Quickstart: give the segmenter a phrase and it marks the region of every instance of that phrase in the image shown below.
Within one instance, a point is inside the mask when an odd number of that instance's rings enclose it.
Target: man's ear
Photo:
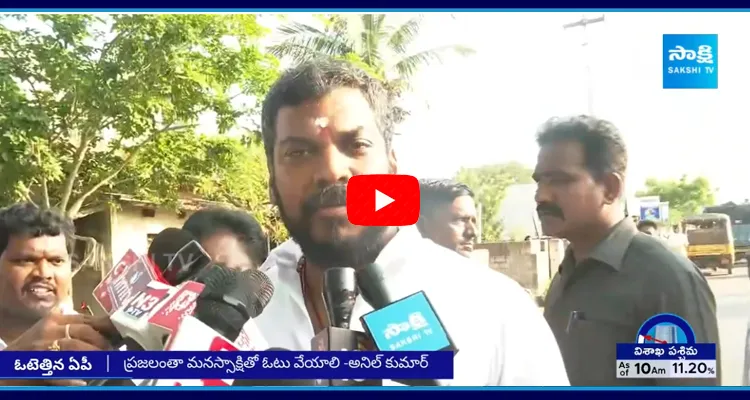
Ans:
[[[602,183],[604,187],[604,202],[609,205],[613,204],[619,200],[624,193],[624,178],[621,174],[617,173],[607,173],[602,178]]]

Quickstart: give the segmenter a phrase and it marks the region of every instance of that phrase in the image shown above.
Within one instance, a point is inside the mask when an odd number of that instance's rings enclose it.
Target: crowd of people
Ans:
[[[268,162],[271,198],[292,238],[268,252],[264,233],[255,218],[241,210],[211,209],[195,212],[184,224],[214,260],[237,269],[260,269],[269,276],[277,290],[261,315],[254,322],[272,347],[309,351],[312,337],[329,325],[322,297],[324,270],[333,267],[378,264],[384,268],[386,281],[396,297],[424,290],[457,346],[453,379],[445,384],[461,386],[720,385],[720,372],[715,379],[617,379],[615,343],[632,343],[641,324],[653,314],[674,313],[691,323],[699,342],[719,343],[715,299],[702,274],[684,255],[671,251],[649,235],[640,233],[622,205],[627,164],[627,150],[615,125],[589,115],[548,121],[538,133],[539,154],[533,177],[538,185],[536,204],[544,234],[565,239],[571,243],[549,289],[542,314],[534,301],[517,282],[470,259],[477,236],[477,214],[471,188],[449,180],[421,181],[421,217],[415,227],[357,226],[348,223],[345,205],[347,180],[357,174],[398,174],[399,166],[392,144],[394,129],[389,95],[379,81],[344,61],[311,61],[288,71],[273,85],[262,107],[262,134]],[[0,337],[10,350],[109,350],[114,328],[108,319],[59,309],[70,293],[72,222],[56,211],[21,202],[0,211]],[[363,331],[358,318],[372,309],[359,297],[354,306],[351,329]],[[81,385],[85,382],[45,380],[29,382],[0,382],[7,385]]]

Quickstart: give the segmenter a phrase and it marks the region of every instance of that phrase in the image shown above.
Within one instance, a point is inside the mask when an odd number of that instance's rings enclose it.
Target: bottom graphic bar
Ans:
[[[716,377],[716,360],[645,360],[617,360],[617,378],[714,378]]]

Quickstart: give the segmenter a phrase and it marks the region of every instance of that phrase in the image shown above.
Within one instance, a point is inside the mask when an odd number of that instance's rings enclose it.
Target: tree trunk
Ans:
[[[74,157],[73,167],[66,178],[61,197],[59,208],[62,210],[67,210],[71,195],[81,166],[85,158],[91,138],[81,138],[81,142],[76,150]]]

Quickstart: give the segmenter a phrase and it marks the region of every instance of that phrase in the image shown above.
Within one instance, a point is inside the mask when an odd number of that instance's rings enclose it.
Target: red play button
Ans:
[[[348,181],[346,203],[348,220],[353,224],[367,226],[405,226],[414,224],[419,220],[420,204],[419,182],[414,176],[405,175],[383,174],[385,175],[360,175],[354,176]]]

